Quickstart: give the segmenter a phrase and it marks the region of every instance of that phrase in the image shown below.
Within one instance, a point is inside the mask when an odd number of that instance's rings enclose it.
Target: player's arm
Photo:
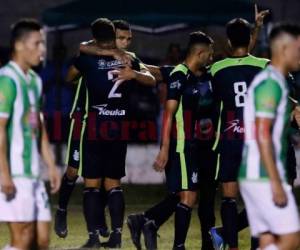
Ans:
[[[49,178],[51,189],[51,193],[55,193],[59,190],[61,182],[60,174],[57,168],[54,160],[54,156],[52,150],[51,150],[47,132],[45,125],[43,114],[41,112],[40,116],[41,132],[41,155],[48,168]]]
[[[140,71],[135,70],[128,66],[124,66],[126,67],[119,69],[116,71],[117,77],[115,80],[123,80],[121,81],[135,80],[139,83],[146,86],[155,86],[156,84],[156,82],[154,76],[150,73],[148,69],[145,68]]]
[[[90,41],[81,43],[79,49],[81,53],[89,54],[92,55],[105,56],[109,56],[113,57],[117,60],[124,62],[126,64],[131,65],[131,61],[133,60],[132,56],[125,51],[121,49],[116,48],[114,49],[104,49],[97,46],[93,40]]]
[[[255,5],[255,26],[252,33],[252,38],[250,43],[249,50],[251,51],[253,50],[255,46],[261,29],[263,25],[263,21],[265,17],[265,16],[269,14],[269,10],[265,10],[258,12],[258,8],[256,3]]]
[[[0,79],[0,179],[1,191],[6,195],[7,199],[12,199],[16,191],[10,172],[9,168],[8,153],[7,147],[8,143],[8,139],[7,130],[8,121],[12,112],[14,100],[15,100],[16,92],[15,86],[13,81],[7,77],[1,76]]]
[[[279,173],[277,169],[276,164],[274,148],[272,136],[273,125],[277,110],[277,107],[281,98],[282,93],[279,85],[273,81],[269,80],[257,87],[255,94],[255,103],[256,117],[255,122],[256,132],[256,138],[262,162],[266,170],[269,177],[273,195],[273,200],[276,205],[282,207],[286,206],[287,200],[285,192],[283,188]]]
[[[72,83],[76,84],[78,80],[81,76],[81,74],[79,70],[73,65],[72,64],[69,68],[65,78],[65,81],[68,83]]]
[[[153,165],[153,166],[155,170],[160,172],[164,170],[166,165],[168,161],[169,150],[171,133],[173,121],[174,114],[176,113],[178,106],[178,101],[176,100],[167,100],[166,104],[163,117],[162,130],[162,141],[160,151]]]
[[[161,82],[163,81],[163,77],[159,66],[144,64],[145,66],[155,78],[157,82]]]

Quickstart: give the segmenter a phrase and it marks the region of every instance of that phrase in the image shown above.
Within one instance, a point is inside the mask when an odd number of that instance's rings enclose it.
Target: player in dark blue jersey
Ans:
[[[141,249],[140,237],[142,231],[144,235],[146,249],[157,249],[157,231],[162,224],[175,212],[175,236],[173,249],[185,249],[185,241],[189,226],[192,207],[195,203],[198,186],[198,165],[195,159],[196,152],[193,145],[198,103],[201,97],[199,85],[198,86],[199,69],[207,64],[212,56],[212,40],[208,36],[201,32],[195,32],[190,34],[190,39],[187,56],[184,63],[180,64],[172,71],[168,85],[168,90],[166,107],[164,115],[163,125],[162,142],[160,151],[154,164],[154,168],[158,171],[165,171],[169,195],[162,201],[142,214],[132,215],[131,220],[133,223],[129,225],[132,239],[137,249]]]
[[[54,230],[59,237],[65,238],[68,232],[67,227],[67,207],[78,176],[81,175],[82,166],[80,158],[80,145],[82,141],[81,131],[82,123],[86,117],[87,110],[87,93],[85,84],[80,81],[77,85],[77,87],[70,115],[71,122],[67,148],[66,161],[66,166],[68,166],[62,178],[62,184],[59,193],[58,208],[56,212]],[[125,20],[115,20],[114,23],[116,35],[116,49],[112,49],[108,50],[97,47],[91,48],[92,52],[96,54],[100,51],[100,55],[112,56],[116,59],[123,61],[131,61],[131,57],[135,57],[134,53],[130,53],[129,57],[123,50],[127,50],[131,42],[132,36],[130,26]],[[105,202],[103,202],[103,207],[99,207],[100,218],[99,225],[99,232],[101,236],[108,237],[109,233],[106,223],[104,210],[105,206]],[[106,199],[106,192],[104,188],[100,188],[100,193],[102,201]],[[148,71],[146,69],[140,61],[140,64],[141,71],[146,72]],[[80,46],[84,48],[90,48],[83,44]]]
[[[217,102],[220,104],[220,117],[218,129],[219,135],[214,146],[220,154],[220,166],[218,176],[219,181],[222,183],[223,191],[223,195],[221,207],[221,216],[223,224],[223,234],[226,244],[228,244],[230,249],[238,249],[238,215],[236,203],[236,199],[238,192],[237,177],[238,171],[241,161],[244,137],[243,118],[243,110],[247,89],[256,74],[264,68],[267,64],[268,60],[255,57],[249,54],[249,47],[251,40],[251,29],[249,24],[246,20],[238,18],[231,21],[227,24],[227,35],[232,52],[231,56],[212,65],[211,71],[213,78],[212,82],[213,92]]]
[[[72,81],[81,74],[85,79],[85,83],[88,91],[88,121],[82,125],[85,127],[82,154],[83,175],[85,182],[84,197],[83,201],[84,205],[84,212],[89,234],[89,239],[84,247],[100,247],[98,232],[99,214],[97,210],[101,201],[99,194],[99,188],[102,180],[108,193],[108,205],[111,217],[112,232],[108,242],[102,244],[103,247],[116,248],[121,246],[121,236],[123,223],[124,209],[124,200],[122,190],[120,186],[120,180],[125,174],[125,162],[127,143],[122,137],[122,125],[126,121],[128,114],[128,101],[130,89],[132,85],[131,79],[149,85],[154,85],[156,80],[147,72],[145,73],[139,72],[139,65],[137,61],[132,61],[132,69],[120,61],[108,56],[95,56],[82,54],[74,61],[74,66],[70,68],[68,80]],[[113,24],[108,19],[99,19],[92,23],[92,33],[97,45],[101,48],[108,49],[115,49],[115,33]]]

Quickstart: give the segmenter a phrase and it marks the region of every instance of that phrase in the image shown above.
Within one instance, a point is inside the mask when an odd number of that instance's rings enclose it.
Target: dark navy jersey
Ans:
[[[84,81],[86,80],[81,77],[78,81],[76,88],[75,97],[74,95],[72,107],[69,115],[72,120],[73,117],[74,119],[76,115],[80,115],[81,120],[82,119],[86,118],[87,112],[87,89],[85,84]]]
[[[178,103],[178,108],[174,116],[173,122],[172,140],[177,140],[177,150],[178,152],[184,149],[184,141],[190,141],[194,139],[198,108],[199,106],[199,100],[201,97],[201,85],[200,85],[197,77],[189,70],[187,66],[183,64],[179,64],[171,73],[167,88],[167,100],[177,100],[179,104]]]
[[[108,56],[99,56],[82,54],[76,58],[73,65],[79,70],[84,78],[84,82],[88,92],[88,112],[96,113],[97,119],[102,120],[111,120],[118,121],[126,119],[128,115],[128,108],[130,89],[132,85],[132,81],[128,81],[124,82],[115,80],[117,76],[116,73],[117,70],[124,67],[123,63],[120,61]],[[137,60],[132,61],[132,68],[139,71],[139,64]]]
[[[212,80],[212,87],[214,96],[216,103],[219,103],[219,107],[220,118],[218,127],[220,134],[222,140],[238,141],[242,142],[244,137],[243,110],[247,93],[247,89],[257,73],[261,71],[268,64],[269,60],[255,57],[251,55],[249,55],[242,57],[231,57],[214,63],[211,68]],[[217,141],[215,145],[217,145]]]
[[[198,92],[198,96],[197,100],[194,105],[195,113],[194,113],[196,121],[195,125],[195,129],[193,135],[194,139],[196,139],[199,145],[204,147],[211,148],[215,140],[215,134],[217,122],[217,116],[216,107],[213,96],[212,92],[211,81],[211,74],[208,69],[204,68],[200,77],[196,76],[192,74],[192,79]],[[170,82],[174,74],[170,79],[170,72],[174,71],[175,66],[164,66],[160,68],[165,82]]]

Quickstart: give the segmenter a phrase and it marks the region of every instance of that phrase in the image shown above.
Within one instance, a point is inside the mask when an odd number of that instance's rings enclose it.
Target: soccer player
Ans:
[[[120,180],[125,174],[125,161],[127,145],[126,141],[122,137],[122,125],[127,122],[128,110],[129,94],[132,84],[131,79],[150,86],[155,85],[155,79],[147,72],[139,72],[139,64],[137,60],[132,62],[132,69],[124,63],[109,56],[97,56],[82,54],[75,61],[68,74],[68,80],[72,81],[80,76],[85,78],[85,82],[88,92],[88,120],[83,126],[87,128],[84,132],[84,139],[82,151],[82,161],[83,169],[82,176],[84,177],[85,187],[83,194],[83,208],[89,234],[89,239],[83,247],[100,247],[100,243],[98,235],[98,230],[99,216],[98,209],[102,202],[99,193],[99,188],[102,182],[108,194],[107,201],[111,219],[112,232],[108,242],[102,244],[102,246],[112,248],[117,248],[121,247],[121,240],[124,212],[124,201],[123,194],[120,184]],[[97,46],[101,49],[116,49],[114,24],[107,19],[100,18],[93,22],[91,26],[93,36]]]
[[[78,179],[78,175],[81,175],[82,165],[80,158],[80,145],[82,142],[82,137],[80,132],[82,127],[82,123],[87,116],[86,111],[87,92],[84,84],[81,79],[78,84],[71,112],[70,113],[71,123],[68,142],[68,148],[66,158],[66,165],[68,166],[62,178],[62,184],[59,193],[58,208],[55,215],[55,223],[54,228],[57,235],[62,238],[66,237],[68,232],[67,227],[67,207],[77,179]],[[115,20],[114,23],[116,35],[116,49],[102,49],[97,46],[93,46],[93,40],[88,44],[83,42],[80,46],[83,53],[98,54],[102,56],[113,56],[115,59],[119,59],[123,61],[131,61],[131,56],[135,56],[131,52],[129,57],[123,50],[127,50],[130,45],[132,38],[132,33],[129,25],[126,21],[120,20]],[[104,237],[109,237],[109,231],[107,227],[105,218],[106,192],[104,188],[100,188],[100,193],[102,202],[99,208],[100,219],[99,224],[99,234]]]
[[[40,152],[48,168],[52,194],[59,190],[60,177],[52,156],[44,123],[40,112],[41,106],[42,83],[40,78],[31,68],[38,65],[45,52],[44,41],[41,25],[34,20],[24,19],[17,22],[13,27],[11,33],[12,60],[0,70],[0,184],[1,188],[0,199],[0,221],[7,222],[11,236],[10,244],[4,249],[11,250],[48,249],[49,243],[49,235],[51,215],[48,198],[44,183],[40,178],[41,171],[39,157]]]
[[[272,54],[271,65],[266,69],[255,77],[249,88],[245,106],[244,117],[246,137],[241,168],[239,174],[239,179],[241,193],[247,209],[251,232],[252,235],[260,238],[260,249],[265,250],[273,250],[284,249],[291,250],[298,249],[300,245],[300,226],[299,217],[295,200],[290,187],[287,182],[286,173],[286,164],[288,136],[288,130],[290,123],[291,106],[289,100],[289,94],[288,85],[285,78],[289,72],[299,70],[300,66],[300,27],[295,25],[286,24],[282,24],[273,28],[270,34],[270,45]]]
[[[129,226],[133,242],[137,249],[141,249],[140,236],[143,231],[145,241],[146,249],[157,249],[157,231],[162,224],[175,212],[175,236],[173,249],[185,249],[185,242],[190,222],[192,207],[196,200],[198,184],[198,165],[194,158],[197,153],[193,149],[193,137],[196,120],[196,112],[200,96],[200,92],[198,83],[199,69],[207,65],[212,56],[212,39],[202,32],[195,32],[190,34],[190,39],[187,54],[184,63],[177,65],[171,74],[168,86],[168,94],[166,106],[164,114],[162,140],[160,151],[155,161],[154,168],[158,171],[165,171],[168,190],[169,194],[165,199],[142,214],[136,214],[129,217]],[[173,132],[176,134],[175,138],[172,136]],[[173,130],[174,126],[177,128]]]
[[[239,166],[241,162],[244,136],[243,119],[243,110],[245,103],[247,89],[256,74],[264,68],[268,62],[268,59],[257,58],[249,54],[249,47],[251,40],[251,31],[250,24],[244,19],[238,18],[232,20],[227,24],[226,31],[228,40],[231,50],[231,56],[225,59],[215,63],[211,66],[213,92],[216,100],[220,105],[220,119],[218,128],[219,132],[214,148],[220,153],[220,161],[218,178],[222,185],[223,195],[221,207],[221,216],[223,224],[223,235],[225,239],[225,243],[228,244],[230,249],[238,249],[238,215],[236,201],[238,190],[237,178]]]

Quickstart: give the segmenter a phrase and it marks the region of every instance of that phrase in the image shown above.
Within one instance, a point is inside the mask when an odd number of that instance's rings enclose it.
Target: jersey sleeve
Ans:
[[[275,81],[271,79],[269,79],[264,81],[257,86],[254,91],[254,95],[255,109],[256,117],[269,118],[274,118],[276,114],[276,111],[282,96],[282,90],[279,84]]]
[[[80,71],[80,72],[84,72],[85,66],[86,64],[85,60],[85,56],[83,54],[79,54],[81,55],[77,56],[73,59],[73,63],[72,63],[76,69]]]
[[[169,81],[167,85],[167,100],[175,100],[179,101],[182,95],[184,85],[186,80],[186,77],[181,71],[171,74]]]
[[[13,107],[16,96],[16,89],[14,81],[10,78],[6,76],[0,76],[0,117],[8,118],[12,112],[13,111]]]

